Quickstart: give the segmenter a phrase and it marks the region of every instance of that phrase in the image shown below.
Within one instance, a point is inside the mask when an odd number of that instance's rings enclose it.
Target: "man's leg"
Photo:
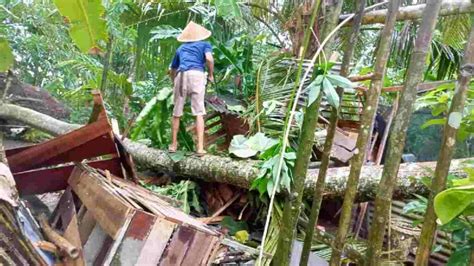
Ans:
[[[171,151],[173,151],[177,150],[178,144],[177,136],[178,134],[180,123],[180,117],[174,116],[172,118],[172,142],[169,148],[170,148]]]
[[[196,125],[197,143],[197,153],[201,153],[205,152],[204,147],[204,131],[205,127],[203,115],[197,115],[196,118]]]
[[[183,81],[183,77],[184,73],[178,72],[178,73],[174,81],[173,96],[174,94],[174,104],[173,115],[171,123],[172,135],[171,145],[169,147],[170,152],[176,151],[178,147],[178,142],[177,138],[180,124],[180,118],[183,114],[183,109],[185,101],[186,89],[186,85]]]

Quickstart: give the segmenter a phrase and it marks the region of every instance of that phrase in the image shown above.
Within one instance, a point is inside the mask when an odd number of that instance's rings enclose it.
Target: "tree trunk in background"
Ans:
[[[292,247],[302,203],[307,172],[309,162],[313,149],[314,137],[319,115],[319,109],[322,96],[322,91],[317,100],[306,108],[301,131],[295,164],[293,171],[293,184],[291,188],[291,194],[286,197],[285,202],[281,230],[277,250],[274,261],[278,265],[289,265]],[[319,43],[321,43],[337,25],[338,20],[342,7],[342,0],[332,1],[332,5],[322,6],[325,14],[325,19],[322,26]],[[325,48],[330,46],[330,41]]]
[[[444,0],[442,4],[439,16],[446,16],[463,14],[472,13],[474,12],[474,4],[469,0]],[[397,21],[410,20],[416,20],[421,18],[424,9],[427,4],[417,4],[419,5],[414,5],[402,7],[399,10],[399,14],[397,17]],[[385,19],[387,15],[387,9],[378,10],[369,12],[364,15],[362,22],[362,24],[369,24],[384,23]],[[346,18],[351,14],[345,14],[340,16],[340,21]]]
[[[457,132],[460,125],[461,119],[463,113],[469,85],[473,73],[474,53],[474,26],[472,26],[469,38],[466,44],[463,61],[461,65],[458,80],[444,128],[444,133],[443,140],[432,182],[430,194],[421,232],[419,245],[416,258],[415,265],[428,265],[430,253],[432,249],[433,241],[436,235],[436,215],[434,211],[434,197],[440,192],[445,189],[450,165],[455,148]]]
[[[356,145],[356,152],[350,162],[351,166],[342,208],[338,229],[334,243],[331,256],[330,265],[340,266],[342,252],[346,239],[350,224],[353,205],[356,195],[362,168],[365,160],[366,149],[375,116],[379,98],[383,84],[383,80],[392,40],[392,36],[400,3],[400,0],[394,0],[390,2],[389,10],[377,49],[375,66],[374,67],[374,76],[371,83],[371,87],[366,99],[362,115],[359,133]]]
[[[300,265],[308,265],[309,257],[313,240],[314,231],[316,227],[324,192],[327,172],[329,167],[330,157],[338,121],[339,110],[335,108],[331,108],[330,124],[329,124],[323,151],[317,180],[315,193],[314,193],[308,225],[305,232],[305,238],[300,261]],[[365,4],[365,0],[357,1],[356,11],[358,14],[355,18],[350,37],[347,44],[345,53],[344,53],[340,75],[346,77],[349,75],[350,69],[350,62],[354,51],[361,25],[361,20],[364,12]],[[338,88],[338,93],[342,104],[342,98],[344,91],[342,88]]]
[[[142,169],[158,172],[171,172],[179,176],[196,178],[208,182],[215,182],[224,183],[248,189],[253,181],[258,175],[260,161],[236,159],[226,157],[207,155],[202,157],[187,156],[178,162],[174,162],[165,151],[152,148],[140,143],[124,138],[124,145],[133,157],[136,164]],[[82,126],[80,125],[67,123],[26,108],[10,104],[0,105],[0,118],[13,113],[18,121],[55,136],[67,133]],[[435,167],[436,162],[423,162],[421,163],[406,163],[401,165],[398,173],[397,188],[394,195],[398,198],[409,198],[413,193],[424,195],[428,192],[425,186],[417,180],[423,177],[431,176]],[[375,195],[375,191],[383,170],[382,166],[364,166],[361,171],[361,178],[358,190],[358,200],[364,200],[372,199]],[[349,167],[328,168],[326,180],[327,180],[324,196],[328,198],[340,198],[344,196]],[[309,169],[305,183],[305,195],[309,197],[313,195],[317,185],[318,169]],[[463,175],[463,162],[474,159],[473,157],[451,161],[450,174],[457,175]]]
[[[369,235],[369,244],[367,252],[367,261],[369,265],[379,265],[382,249],[386,226],[390,209],[393,191],[396,185],[396,178],[405,144],[406,135],[416,97],[418,84],[422,81],[424,68],[427,56],[436,24],[438,15],[441,5],[441,0],[428,1],[423,14],[423,18],[417,36],[406,75],[405,86],[400,98],[399,105],[396,115],[393,121],[392,130],[389,140],[387,153],[385,159],[385,165],[375,202],[374,216]]]

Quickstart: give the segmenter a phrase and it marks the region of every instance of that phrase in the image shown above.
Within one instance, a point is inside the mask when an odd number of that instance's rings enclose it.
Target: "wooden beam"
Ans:
[[[35,168],[47,161],[67,152],[68,151],[95,139],[109,132],[112,130],[110,124],[105,120],[101,120],[73,131],[65,135],[63,135],[20,152],[8,158],[9,164],[12,172],[20,172]]]
[[[469,0],[444,0],[442,4],[439,16],[447,16],[463,14],[474,13],[474,4]],[[399,8],[399,13],[397,16],[397,21],[414,20],[421,19],[423,10],[427,4],[420,4],[416,5],[412,5]],[[387,9],[381,9],[379,10],[371,11],[364,14],[362,20],[362,24],[374,24],[379,23],[383,24],[385,20],[387,13]],[[351,14],[345,14],[340,16],[340,21],[348,18]],[[350,26],[352,23],[348,23],[344,26]]]
[[[75,166],[73,165],[54,168],[35,170],[24,172],[14,174],[16,186],[21,196],[35,194],[40,194],[58,191],[66,189],[68,185],[68,180]],[[91,162],[88,164],[92,167],[100,169],[107,169],[115,175],[120,176],[122,170],[120,165],[120,161],[117,157],[113,159]]]

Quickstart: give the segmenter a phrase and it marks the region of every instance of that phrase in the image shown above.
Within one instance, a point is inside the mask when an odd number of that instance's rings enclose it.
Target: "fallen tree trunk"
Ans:
[[[252,160],[243,160],[226,157],[207,155],[203,157],[188,156],[178,162],[174,162],[168,155],[166,151],[155,149],[125,138],[124,144],[133,157],[138,166],[147,170],[173,172],[177,175],[197,178],[205,181],[225,183],[248,189],[252,182],[259,174],[258,161]],[[10,104],[5,104],[0,107],[0,118],[7,116],[53,135],[59,135],[78,128],[80,125],[66,123],[51,117],[26,108]],[[414,193],[426,194],[427,190],[418,180],[422,177],[432,175],[436,162],[424,162],[422,163],[415,163],[401,164],[398,174],[398,185],[393,196],[397,198],[407,197]],[[374,198],[382,172],[383,166],[363,166],[358,190],[359,200]],[[325,195],[327,197],[339,197],[344,194],[347,177],[349,173],[349,167],[341,167],[337,168],[330,168],[327,173]],[[309,169],[305,184],[305,193],[310,196],[315,189],[318,169]],[[463,174],[463,162],[470,159],[460,159],[452,161],[450,173],[455,174]]]
[[[442,4],[439,16],[446,16],[463,14],[470,13],[474,13],[474,4],[469,0],[444,0]],[[399,13],[397,17],[397,21],[410,20],[414,20],[421,19],[422,13],[427,4],[419,4],[417,5],[412,5],[399,8]],[[387,9],[382,9],[369,12],[365,14],[362,20],[362,24],[369,24],[384,23],[387,13]],[[345,19],[352,14],[346,14],[340,16],[340,21]],[[345,25],[349,26],[350,24]]]

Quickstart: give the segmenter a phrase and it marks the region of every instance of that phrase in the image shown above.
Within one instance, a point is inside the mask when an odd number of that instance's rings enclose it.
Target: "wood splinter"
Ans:
[[[80,252],[79,248],[73,245],[67,240],[53,229],[49,224],[47,220],[47,218],[44,214],[40,214],[42,215],[39,215],[38,220],[43,231],[47,239],[53,243],[57,246],[58,246],[59,250],[63,252],[69,257],[73,259],[75,259],[79,256]]]

